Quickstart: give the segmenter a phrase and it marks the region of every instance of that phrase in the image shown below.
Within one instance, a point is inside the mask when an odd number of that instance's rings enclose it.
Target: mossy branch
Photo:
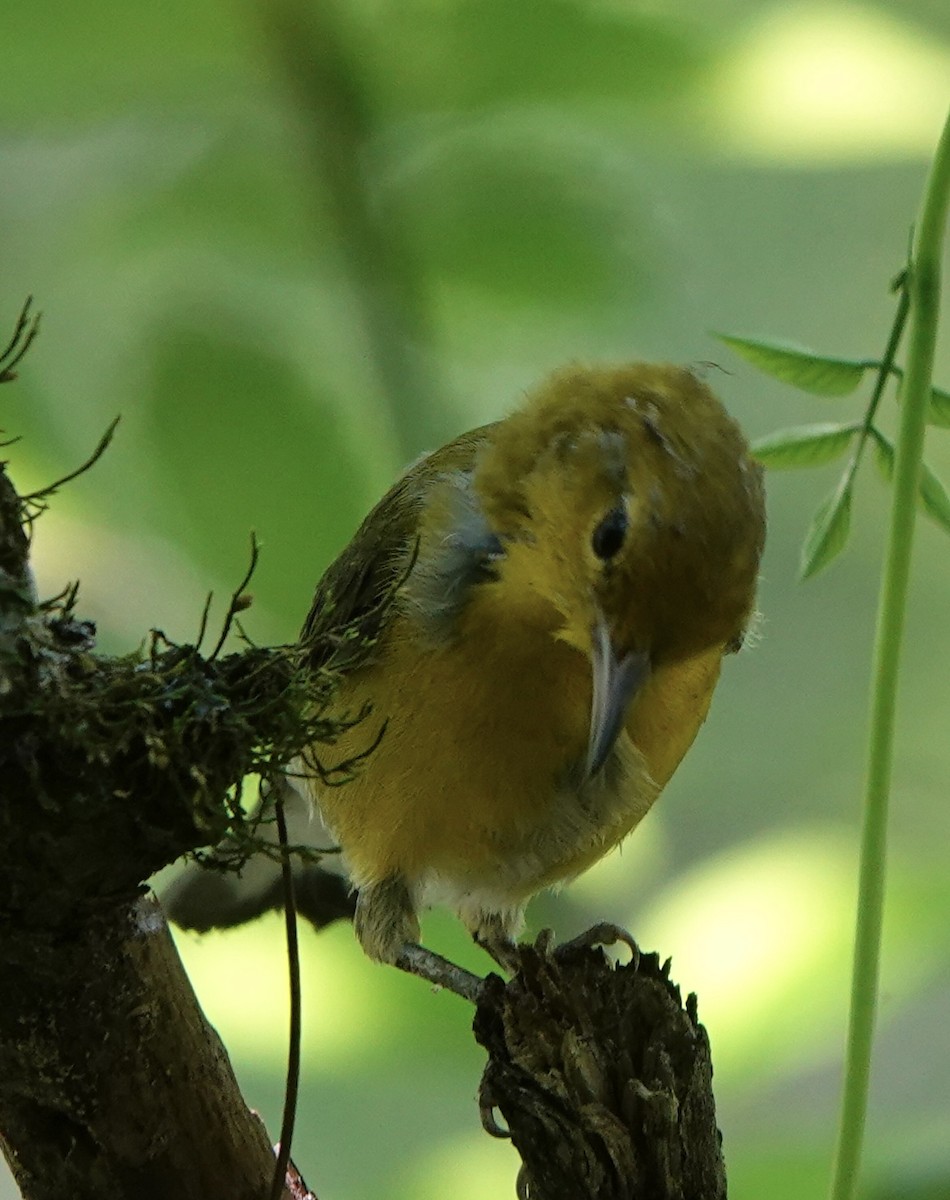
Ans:
[[[31,523],[53,491],[89,467],[108,444],[107,434],[91,460],[53,485],[21,498],[0,465],[0,962],[0,1145],[27,1200],[122,1200],[146,1192],[194,1200],[213,1194],[260,1200],[274,1176],[274,1155],[263,1127],[241,1098],[223,1048],[199,1010],[158,907],[143,897],[145,879],[183,854],[228,837],[231,850],[223,865],[235,867],[256,851],[281,853],[240,805],[240,783],[249,773],[272,779],[295,757],[312,756],[361,715],[340,723],[326,715],[337,685],[340,654],[349,653],[362,631],[333,628],[326,645],[255,647],[224,655],[225,636],[247,603],[246,589],[254,563],[232,596],[222,632],[209,656],[154,631],[137,652],[113,658],[96,653],[94,624],[78,617],[75,585],[45,603],[38,599],[29,563]],[[23,313],[1,365],[8,380],[35,328]],[[355,768],[352,762],[334,769],[340,778]]]

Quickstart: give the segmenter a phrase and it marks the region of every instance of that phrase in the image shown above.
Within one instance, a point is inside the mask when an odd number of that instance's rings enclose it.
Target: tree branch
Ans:
[[[498,976],[489,976],[475,1017],[474,1034],[490,1055],[481,1086],[482,1113],[487,1131],[500,1134],[491,1112],[500,1109],[523,1163],[518,1195],[544,1200],[726,1200],[726,1181],[711,1085],[712,1069],[708,1039],[697,1017],[695,995],[682,1004],[679,991],[655,954],[638,956],[640,961],[614,967],[599,949],[566,946],[552,955],[544,948],[522,946],[520,971],[507,986]]]
[[[199,1200],[225,1195],[231,1200],[264,1200],[275,1166],[265,1127],[244,1104],[223,1046],[199,1009],[157,903],[145,898],[108,904],[66,926],[16,927],[3,921],[0,993],[0,1143],[25,1200],[130,1200],[145,1197]]]
[[[259,1200],[267,1194],[275,1160],[265,1130],[240,1097],[224,1048],[200,1012],[157,904],[142,897],[142,880],[186,852],[232,834],[238,859],[258,842],[237,801],[237,787],[248,772],[267,773],[331,731],[321,714],[334,687],[333,672],[301,668],[288,648],[256,649],[212,661],[156,635],[147,651],[117,660],[94,655],[94,626],[75,617],[75,587],[46,605],[38,605],[28,561],[27,509],[0,466],[0,962],[0,1145],[27,1200],[140,1200],[142,1196],[202,1200],[212,1195]]]

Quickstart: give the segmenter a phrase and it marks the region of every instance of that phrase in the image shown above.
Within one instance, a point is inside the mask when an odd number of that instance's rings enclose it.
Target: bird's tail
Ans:
[[[183,928],[203,932],[213,928],[227,928],[246,923],[266,912],[284,907],[284,890],[280,862],[262,853],[254,855],[238,873],[215,865],[215,853],[207,864],[189,862],[159,896],[168,919]],[[297,911],[319,929],[339,919],[352,919],[356,899],[337,853],[328,853],[318,864],[294,862],[294,888]],[[279,784],[290,844],[331,847],[334,841],[310,799],[286,776]],[[277,845],[276,822],[266,820],[259,825],[261,838]],[[263,806],[274,805],[273,791],[260,801]],[[221,860],[226,857],[227,842],[219,848]]]

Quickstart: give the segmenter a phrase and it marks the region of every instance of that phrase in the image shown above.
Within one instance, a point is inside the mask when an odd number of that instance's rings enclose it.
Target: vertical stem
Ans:
[[[398,213],[386,212],[373,191],[370,169],[377,124],[373,103],[361,79],[358,52],[347,37],[349,5],[339,0],[260,0],[259,11],[275,53],[275,64],[283,74],[304,128],[303,147],[316,189],[322,193],[321,225],[328,224],[344,261],[367,350],[389,408],[397,439],[399,463],[417,456],[420,447],[442,442],[438,385],[425,350],[430,339],[425,292]]]
[[[290,1029],[284,1106],[280,1137],[270,1195],[270,1200],[278,1200],[284,1194],[299,1093],[301,1038],[302,1025],[300,963],[297,930],[295,890],[288,840],[284,802],[278,798],[274,806],[279,838],[284,892],[285,923],[289,976],[290,1004]]]
[[[869,1090],[871,1055],[876,1011],[885,886],[887,811],[892,769],[897,687],[926,418],[938,326],[942,245],[950,202],[950,118],[942,134],[927,182],[907,284],[910,307],[910,330],[893,488],[892,510],[875,637],[868,756],[851,997],[844,1084],[837,1150],[831,1192],[832,1200],[854,1200],[857,1190]]]

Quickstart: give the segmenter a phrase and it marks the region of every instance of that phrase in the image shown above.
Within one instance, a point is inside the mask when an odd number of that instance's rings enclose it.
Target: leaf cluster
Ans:
[[[894,383],[898,401],[904,371],[893,361],[908,311],[902,280],[898,281],[902,296],[887,349],[880,359],[855,360],[821,355],[772,340],[763,340],[720,334],[719,339],[767,375],[814,395],[834,399],[853,394],[868,378],[875,381],[864,415],[848,421],[818,422],[776,430],[752,443],[753,456],[771,469],[793,469],[825,465],[848,454],[848,462],[833,491],[817,506],[803,544],[800,565],[801,579],[813,576],[830,564],[846,546],[849,535],[854,483],[858,466],[868,444],[872,448],[874,460],[884,480],[892,482],[896,453],[894,442],[874,422],[878,407],[887,385]],[[935,473],[924,462],[919,475],[918,502],[924,512],[950,534],[950,494]],[[931,387],[927,421],[935,427],[950,428],[950,391]]]

